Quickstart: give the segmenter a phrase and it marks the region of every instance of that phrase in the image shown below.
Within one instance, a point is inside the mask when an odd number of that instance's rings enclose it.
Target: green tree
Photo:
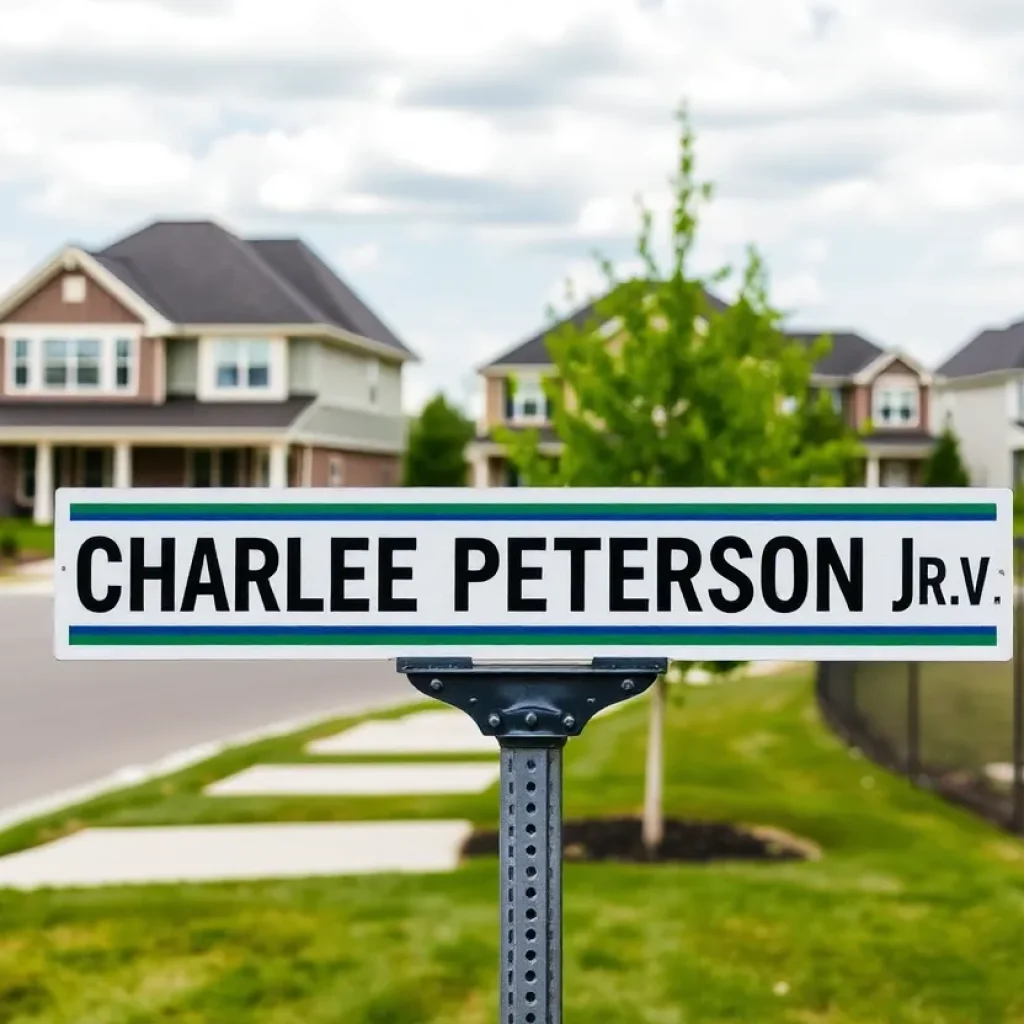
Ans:
[[[969,476],[961,458],[958,439],[948,422],[944,428],[924,465],[923,472],[923,485],[931,487],[965,487],[970,485]]]
[[[553,426],[564,447],[557,463],[541,455],[537,431],[501,431],[497,435],[527,486],[622,487],[840,486],[860,448],[851,432],[836,424],[828,395],[811,393],[811,367],[829,348],[826,339],[807,347],[781,333],[782,316],[768,301],[766,269],[756,251],[750,247],[735,301],[721,313],[710,307],[707,289],[731,276],[729,267],[703,278],[690,270],[701,206],[711,198],[711,185],[695,180],[694,138],[685,107],[679,111],[680,137],[669,235],[671,263],[663,269],[654,254],[652,215],[642,205],[637,247],[644,271],[629,280],[619,280],[609,260],[600,260],[609,288],[590,323],[579,327],[569,323],[553,329],[546,342],[556,371],[545,383]],[[653,854],[663,839],[663,720],[668,686],[662,678],[652,690],[644,804],[644,843]],[[599,326],[618,320],[612,345],[596,333]],[[730,669],[735,663],[705,665],[713,672]]]
[[[413,421],[410,427],[404,466],[404,486],[463,486],[467,484],[468,466],[465,455],[466,448],[475,433],[473,423],[457,408],[449,404],[443,394],[438,394],[425,405],[418,418]]]

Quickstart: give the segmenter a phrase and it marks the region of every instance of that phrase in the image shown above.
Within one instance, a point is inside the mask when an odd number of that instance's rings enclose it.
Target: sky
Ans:
[[[664,224],[677,141],[674,111],[685,100],[697,135],[697,175],[714,182],[716,195],[702,217],[694,269],[739,262],[750,243],[768,260],[773,303],[789,312],[793,327],[855,330],[934,366],[981,328],[1024,317],[1024,8],[1015,0],[521,0],[513,3],[449,0],[3,0],[0,73],[0,285],[9,285],[69,241],[95,248],[155,218],[213,218],[242,234],[300,236],[314,246],[422,359],[407,375],[406,404],[411,412],[438,388],[471,407],[477,400],[475,368],[547,325],[549,304],[565,307],[565,281],[572,280],[580,298],[600,289],[595,250],[628,272],[634,259],[638,196]]]

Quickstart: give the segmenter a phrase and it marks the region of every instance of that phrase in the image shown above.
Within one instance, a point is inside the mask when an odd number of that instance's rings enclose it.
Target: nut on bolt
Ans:
[[[635,688],[635,682],[631,679],[627,679],[623,681],[621,686],[622,690],[626,692],[632,692]]]
[[[501,723],[501,719],[499,715],[492,713],[487,719],[489,727],[495,728],[499,727]]]
[[[563,719],[563,726],[567,729],[573,729],[576,723],[575,718],[571,715],[566,715]]]
[[[440,692],[443,688],[443,684],[441,680],[436,678],[431,681],[429,685],[431,690],[435,692]]]
[[[538,721],[538,716],[533,711],[526,713],[524,720],[527,727],[532,728],[536,726]]]

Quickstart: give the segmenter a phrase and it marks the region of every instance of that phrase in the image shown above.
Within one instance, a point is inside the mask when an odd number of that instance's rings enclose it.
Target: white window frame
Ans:
[[[115,325],[23,324],[11,323],[4,326],[5,351],[10,351],[10,358],[6,359],[4,389],[7,394],[59,397],[80,395],[110,397],[133,397],[139,394],[141,329],[133,325]],[[80,386],[71,378],[65,387],[48,386],[45,381],[45,343],[49,340],[71,343],[79,341],[97,341],[99,345],[100,374],[98,386]],[[116,387],[117,350],[119,340],[129,344],[129,373],[128,386],[121,388]],[[16,386],[14,353],[19,342],[28,343],[28,382],[26,386]],[[68,370],[73,370],[74,362],[71,358]]]
[[[891,375],[878,378],[872,388],[872,422],[875,428],[909,429],[919,427],[921,416],[920,383],[917,378]],[[912,395],[911,407],[912,415],[906,420],[899,419],[888,421],[883,419],[881,412],[884,403],[883,399],[886,394],[893,396],[893,404],[898,406],[897,396]]]
[[[27,392],[32,388],[33,380],[33,343],[31,339],[10,337],[6,340],[9,347],[9,356],[10,370],[7,390],[13,392]],[[22,385],[17,382],[17,371],[24,366],[26,379]],[[19,359],[18,350],[24,345],[24,357]]]
[[[514,386],[515,390],[512,399],[512,422],[522,424],[547,423],[547,396],[543,387],[543,378],[541,374],[530,373],[516,376]],[[527,398],[534,397],[537,401],[537,409],[535,413],[529,414],[524,409],[526,402],[524,391],[528,392]]]
[[[219,335],[200,338],[199,347],[199,373],[197,396],[201,401],[282,401],[288,396],[288,371],[287,342],[286,338],[255,335]],[[237,343],[243,346],[253,342],[267,345],[269,353],[269,374],[267,387],[249,387],[247,383],[241,383],[236,387],[226,387],[218,385],[217,378],[218,350],[224,343]],[[243,357],[239,364],[247,368],[247,363]]]

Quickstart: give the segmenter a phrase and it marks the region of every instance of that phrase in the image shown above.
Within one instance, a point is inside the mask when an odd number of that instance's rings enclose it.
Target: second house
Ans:
[[[932,377],[924,367],[905,354],[883,348],[855,332],[846,330],[786,331],[794,341],[809,345],[824,333],[831,335],[832,348],[814,368],[812,387],[826,391],[849,425],[861,434],[864,455],[861,481],[868,487],[902,487],[920,484],[922,465],[936,442],[931,429]],[[517,486],[519,479],[494,434],[496,428],[538,429],[542,452],[556,456],[561,446],[552,424],[542,382],[554,369],[546,343],[547,336],[569,321],[580,328],[595,324],[594,342],[608,343],[616,336],[613,325],[599,323],[598,300],[584,305],[555,326],[532,336],[480,369],[484,393],[484,410],[470,455],[475,487]],[[706,313],[709,318],[727,308],[722,301],[706,293]]]

